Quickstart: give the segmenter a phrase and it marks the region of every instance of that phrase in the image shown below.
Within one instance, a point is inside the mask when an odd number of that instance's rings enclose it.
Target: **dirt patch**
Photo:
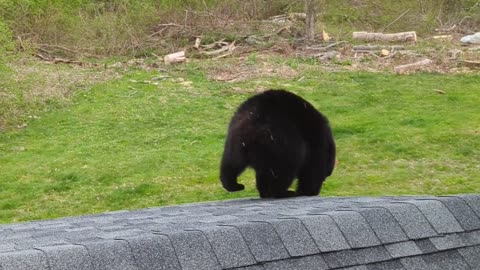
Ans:
[[[262,63],[258,64],[252,64],[242,63],[236,66],[234,65],[229,65],[218,67],[214,67],[208,70],[208,77],[210,80],[233,83],[238,82],[261,78],[270,78],[274,77],[286,79],[292,79],[298,76],[298,72],[292,68],[286,65],[276,65],[270,62],[264,62],[262,58]],[[249,60],[242,59],[240,60],[244,62]]]
[[[52,64],[27,57],[25,57],[9,63],[9,66],[14,74],[12,78],[16,85],[23,86],[22,98],[28,102],[37,102],[42,103],[48,100],[64,100],[69,98],[76,90],[83,89],[94,84],[120,77],[120,74],[113,69],[106,69],[98,67],[83,67],[75,65],[57,64]]]
[[[102,67],[84,67],[76,65],[66,64],[55,64],[48,62],[40,61],[35,58],[27,56],[23,56],[11,61],[7,64],[10,71],[8,79],[0,82],[0,132],[6,130],[13,128],[24,128],[31,119],[36,119],[39,114],[52,108],[67,105],[75,92],[85,89],[95,84],[121,77],[121,74],[114,69],[105,69]]]

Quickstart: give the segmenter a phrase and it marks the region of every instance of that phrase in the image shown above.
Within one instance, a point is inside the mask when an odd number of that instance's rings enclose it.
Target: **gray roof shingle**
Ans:
[[[14,251],[15,252],[0,253],[0,264],[2,270],[45,270],[50,269],[45,255],[42,251],[33,249],[28,249],[30,250]]]
[[[247,245],[253,254],[255,258],[258,262],[278,260],[290,257],[283,243],[278,235],[270,224],[261,222],[253,222],[251,223],[242,223],[233,226],[238,228],[246,241]]]
[[[127,241],[131,249],[133,257],[135,258],[138,268],[148,270],[174,270],[181,269],[181,267],[171,242],[167,236],[159,235],[144,235],[140,236],[124,237],[123,240]]]
[[[130,250],[129,246],[127,242],[122,240],[100,240],[96,241],[83,242],[81,245],[85,247],[88,251],[89,256],[91,259],[92,269],[102,269],[111,270],[116,269],[133,270],[137,269],[135,260]]]
[[[183,231],[185,232],[171,234],[169,237],[173,244],[173,246],[180,262],[182,269],[195,270],[210,270],[221,269],[221,267],[206,236],[200,231]]]
[[[338,211],[334,212],[327,212],[328,215],[332,217],[352,248],[362,248],[367,247],[376,246],[380,244],[379,240],[371,228],[362,216],[358,212],[350,211]]]
[[[393,243],[401,241],[405,241],[409,239],[408,238],[396,219],[388,210],[384,208],[377,207],[375,208],[362,208],[358,210],[361,215],[365,218],[367,222],[374,231],[382,243]]]
[[[459,249],[459,252],[472,269],[480,269],[480,246],[473,246],[475,247],[470,247]]]
[[[434,200],[409,200],[405,201],[412,204],[416,206],[422,213],[430,223],[435,230],[440,234],[449,233],[460,232],[464,231],[461,225],[457,221],[451,212],[441,202]]]
[[[401,242],[389,244],[385,246],[390,255],[395,258],[399,258],[403,257],[412,256],[416,255],[421,254],[421,251],[415,243],[414,241],[404,241],[406,242]]]
[[[290,255],[295,257],[316,254],[320,253],[318,248],[313,239],[310,235],[308,231],[301,221],[297,219],[282,219],[278,220],[275,220],[268,222],[272,225],[284,244],[287,250]]]
[[[267,262],[264,266],[266,270],[280,270],[287,269],[306,270],[310,270],[314,269],[319,270],[324,270],[329,269],[327,265],[324,261],[321,255],[312,255],[314,256],[309,256],[298,258],[294,258],[283,260],[271,262]]]
[[[393,202],[384,206],[387,209],[392,213],[404,231],[410,239],[415,239],[426,238],[438,235],[435,231],[432,226],[425,217],[420,211],[417,207],[411,204],[402,202]]]
[[[387,261],[392,259],[392,257],[384,246],[378,246],[374,247],[370,247],[368,248],[358,249],[356,251],[356,256],[357,262],[361,265],[365,265],[376,262]]]
[[[51,246],[39,248],[39,250],[43,251],[46,255],[49,265],[52,270],[59,270],[66,269],[77,270],[92,269],[93,266],[86,248],[82,246],[78,245],[60,245],[56,246]]]
[[[153,208],[131,211],[119,211],[93,215],[24,223],[0,225],[0,270],[40,269],[45,270],[68,269],[170,269],[174,270],[195,269],[261,270],[270,269],[341,269],[345,270],[396,269],[430,270],[445,269],[480,269],[480,195],[458,195],[454,196],[348,197],[302,197],[278,200],[246,199]]]
[[[468,205],[465,201],[460,198],[454,197],[439,197],[435,200],[438,200],[444,204],[455,217],[456,219],[462,226],[466,230],[476,230],[480,229],[480,219]]]
[[[347,249],[351,248],[340,230],[336,224],[330,216],[324,215],[312,215],[301,219],[320,250],[320,251],[325,252]]]
[[[246,266],[254,264],[256,262],[240,232],[237,228],[226,226],[210,227],[203,230],[211,244],[217,258],[223,268],[230,268]]]
[[[426,255],[423,258],[426,263],[433,269],[437,270],[471,270],[470,266],[467,263],[457,250],[451,250],[438,253]]]

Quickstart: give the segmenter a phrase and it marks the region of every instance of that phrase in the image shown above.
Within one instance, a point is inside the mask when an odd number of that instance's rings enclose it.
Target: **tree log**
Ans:
[[[416,42],[417,39],[415,31],[411,31],[409,32],[405,32],[388,34],[380,33],[357,32],[353,32],[353,39],[357,40],[370,41],[378,41],[399,42]]]
[[[480,61],[472,61],[468,60],[464,60],[460,62],[465,66],[472,68],[480,68]]]
[[[186,62],[185,51],[181,51],[179,52],[173,53],[165,56],[164,59],[165,64],[170,64],[175,63]]]
[[[429,59],[424,59],[424,60],[409,64],[394,67],[394,72],[398,74],[403,74],[410,71],[414,71],[422,69],[424,66],[429,65],[432,63],[433,63],[433,61]]]

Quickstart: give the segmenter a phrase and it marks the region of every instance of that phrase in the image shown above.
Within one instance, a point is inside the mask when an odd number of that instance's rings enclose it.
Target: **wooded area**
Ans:
[[[479,59],[476,38],[471,38],[464,42],[469,34],[475,34],[480,24],[480,1],[467,0],[455,1],[408,1],[388,3],[379,0],[341,1],[306,0],[300,1],[269,0],[187,1],[94,1],[84,0],[76,2],[62,1],[54,2],[5,0],[0,3],[0,54],[13,51],[31,54],[46,62],[71,64],[82,66],[96,65],[97,60],[119,55],[131,58],[157,58],[164,64],[181,63],[192,59],[237,57],[257,51],[265,51],[316,59],[323,63],[342,63],[358,67],[364,65],[363,59],[377,59],[376,68],[393,67],[412,64],[428,59],[428,64],[420,65],[419,69],[448,71],[460,67],[477,69]],[[435,50],[435,46],[444,46],[442,50]],[[399,68],[407,73],[408,69]],[[37,14],[34,18],[29,14]]]

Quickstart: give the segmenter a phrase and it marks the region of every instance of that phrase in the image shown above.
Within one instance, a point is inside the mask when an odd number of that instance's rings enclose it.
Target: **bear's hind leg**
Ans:
[[[256,171],[256,184],[261,198],[281,198],[292,197],[296,195],[296,193],[292,191],[288,190],[293,181],[294,177],[289,175],[282,174],[278,174],[272,169],[264,171]]]
[[[320,191],[321,191],[322,185],[326,178],[326,176],[318,162],[315,159],[315,162],[308,162],[300,171],[298,175],[298,185],[296,190],[297,196],[315,196],[319,195]]]

